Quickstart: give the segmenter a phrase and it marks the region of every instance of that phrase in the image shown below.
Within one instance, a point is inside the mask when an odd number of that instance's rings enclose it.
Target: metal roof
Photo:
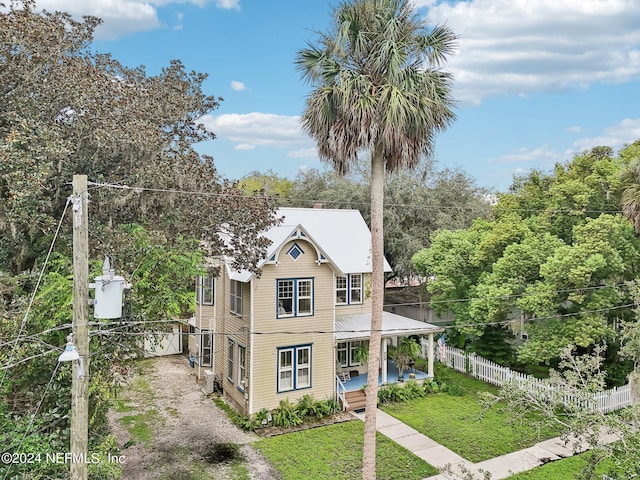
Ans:
[[[273,242],[268,249],[266,258],[269,258],[288,241],[292,233],[301,227],[309,234],[310,238],[324,253],[327,258],[340,273],[366,273],[371,272],[371,236],[369,228],[358,210],[340,209],[306,208],[280,208],[275,212],[278,218],[283,217],[283,222],[262,234]],[[230,272],[231,279],[247,282],[253,275],[248,271]],[[391,268],[385,258],[384,267],[386,272],[390,272]]]
[[[431,324],[423,322],[389,312],[384,311],[382,321],[382,337],[390,337],[415,335],[444,332],[444,328]],[[336,315],[335,328],[336,333],[335,336],[337,341],[366,339],[370,337],[371,313],[360,313],[356,314],[340,314]]]

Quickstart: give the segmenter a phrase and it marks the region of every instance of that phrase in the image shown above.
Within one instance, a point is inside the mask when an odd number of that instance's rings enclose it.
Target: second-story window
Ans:
[[[350,274],[345,277],[340,276],[336,277],[336,305],[357,304],[361,304],[363,301],[363,274]]]
[[[284,279],[277,281],[277,317],[308,316],[313,315],[313,279]]]
[[[233,374],[234,376],[234,361],[235,343],[232,339],[228,339],[228,350],[227,355],[228,353],[227,364],[227,377],[230,382],[234,384]]]
[[[214,277],[209,277],[197,276],[196,302],[201,305],[214,305]]]
[[[242,313],[242,283],[238,281],[232,280],[230,283],[230,312],[241,317]]]

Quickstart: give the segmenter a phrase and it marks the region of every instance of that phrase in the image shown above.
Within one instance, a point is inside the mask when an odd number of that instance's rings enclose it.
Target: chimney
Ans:
[[[322,209],[322,203],[320,202],[314,202],[312,206],[312,208],[317,209]]]

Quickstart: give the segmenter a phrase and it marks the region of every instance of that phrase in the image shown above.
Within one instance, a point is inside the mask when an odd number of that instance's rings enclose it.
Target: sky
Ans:
[[[515,174],[525,174],[533,168],[548,171],[594,145],[608,145],[616,150],[640,138],[640,0],[412,0],[420,13],[433,25],[446,23],[459,37],[457,48],[444,67],[453,74],[456,121],[437,137],[433,154],[439,168],[463,168],[479,185],[495,191],[507,191]],[[75,16],[93,15],[103,19],[92,48],[111,55],[128,67],[145,66],[148,75],[155,75],[173,59],[180,59],[187,69],[208,74],[204,93],[225,99],[220,107],[201,120],[218,136],[215,140],[197,145],[199,152],[211,155],[221,176],[236,180],[253,171],[271,172],[293,179],[302,168],[327,168],[318,159],[313,140],[303,133],[299,121],[310,89],[294,66],[296,53],[328,28],[336,0],[37,0],[39,8],[66,11]]]

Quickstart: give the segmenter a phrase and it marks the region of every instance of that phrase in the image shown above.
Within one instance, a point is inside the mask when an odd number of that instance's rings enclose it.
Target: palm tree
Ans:
[[[452,75],[439,69],[454,47],[456,37],[446,25],[428,28],[424,20],[418,16],[410,0],[351,0],[341,4],[333,11],[333,22],[328,33],[321,33],[317,42],[298,52],[296,66],[312,87],[302,118],[303,128],[316,142],[320,158],[332,164],[337,173],[344,174],[357,162],[359,151],[369,151],[371,167],[372,309],[368,371],[369,379],[376,379],[378,375],[384,290],[383,198],[385,171],[412,167],[419,163],[421,155],[432,155],[435,134],[446,127],[454,118],[451,95]],[[377,381],[368,381],[363,460],[363,479],[375,479],[375,449],[377,394]]]

